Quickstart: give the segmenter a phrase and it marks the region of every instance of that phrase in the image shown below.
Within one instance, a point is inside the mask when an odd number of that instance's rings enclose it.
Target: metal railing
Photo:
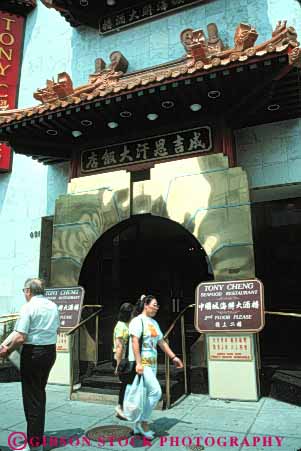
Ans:
[[[19,318],[19,314],[17,313],[13,314],[10,314],[0,315],[0,325],[3,324],[3,329],[2,336],[5,337],[7,333],[7,328],[9,323],[14,322]],[[0,342],[1,344],[1,340]]]
[[[84,305],[82,311],[86,308],[98,309],[65,334],[70,337],[70,400],[74,389],[74,363],[75,359],[74,352],[75,348],[74,344],[75,340],[75,334],[80,331],[80,329],[95,317],[95,365],[97,365],[99,356],[99,315],[102,309],[102,305],[97,305]],[[190,304],[183,309],[176,317],[164,335],[164,339],[169,345],[169,336],[180,320],[181,343],[184,377],[184,395],[188,394],[187,361],[187,357],[185,331],[185,313],[190,309],[195,307],[195,304]],[[165,369],[166,391],[166,409],[170,408],[171,404],[171,389],[170,366],[170,361],[166,354],[165,356]],[[19,314],[17,313],[0,315],[0,325],[3,324],[3,337],[5,337],[7,333],[7,327],[10,322],[15,321],[19,318]],[[265,315],[272,315],[292,317],[296,317],[301,318],[301,314],[299,313],[264,311]]]
[[[183,309],[177,316],[170,326],[167,331],[164,335],[164,339],[169,345],[169,334],[173,331],[179,320],[180,320],[181,324],[181,344],[183,360],[184,372],[184,392],[185,396],[188,392],[187,375],[187,354],[186,350],[185,329],[185,319],[184,315],[188,309],[195,307],[195,304],[190,304]],[[166,354],[165,356],[165,368],[166,390],[166,408],[168,409],[171,404],[171,392],[170,388],[171,384],[170,373],[170,361]],[[277,312],[271,311],[264,311],[265,315],[271,315],[293,317],[301,318],[301,314],[299,313],[282,312],[278,311]],[[257,340],[259,343],[259,337],[257,333]]]
[[[299,313],[282,312],[276,311],[278,312],[269,311],[265,311],[265,315],[270,315],[283,316],[294,317],[301,318],[301,314]]]
[[[180,320],[181,339],[182,357],[184,372],[184,394],[187,395],[188,393],[187,367],[187,354],[186,349],[185,326],[185,313],[191,308],[195,307],[195,304],[190,304],[183,309],[177,316],[169,327],[164,335],[164,339],[169,346],[169,334],[173,331],[179,320]],[[170,361],[167,355],[165,353],[165,369],[166,391],[166,408],[169,409],[171,404],[170,377]]]
[[[0,324],[4,324],[4,329],[6,329],[8,323],[15,321],[19,318],[19,314],[8,314],[6,315],[1,315],[0,318]]]
[[[80,329],[94,318],[95,318],[95,366],[97,365],[98,359],[99,330],[99,314],[102,309],[102,305],[84,305],[82,311],[86,308],[97,308],[97,311],[96,311],[83,320],[77,325],[71,329],[67,333],[66,331],[66,336],[70,336],[70,343],[69,341],[70,351],[70,400],[74,389],[74,352],[75,348],[74,344],[75,340],[75,333],[80,331]],[[78,343],[78,349],[80,354],[80,346]]]

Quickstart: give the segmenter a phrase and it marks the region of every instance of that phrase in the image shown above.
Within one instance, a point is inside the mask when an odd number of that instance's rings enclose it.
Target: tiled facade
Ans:
[[[254,127],[239,130],[236,134],[237,153],[238,163],[247,171],[249,178],[250,188],[255,188],[286,184],[301,183],[301,147],[300,143],[301,127],[301,122],[299,118],[294,120],[286,121]]]

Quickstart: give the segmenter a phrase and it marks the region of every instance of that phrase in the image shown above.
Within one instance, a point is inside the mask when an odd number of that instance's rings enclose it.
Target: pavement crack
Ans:
[[[263,408],[264,405],[266,401],[266,399],[265,398],[259,407],[258,411],[257,411],[255,416],[249,427],[246,432],[244,436],[244,438],[247,437],[256,421],[257,418]],[[241,451],[244,446],[243,444],[242,444],[238,451]]]

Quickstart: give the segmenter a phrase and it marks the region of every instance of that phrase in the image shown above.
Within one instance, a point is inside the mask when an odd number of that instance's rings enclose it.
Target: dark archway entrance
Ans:
[[[86,258],[80,275],[79,284],[85,288],[86,293],[85,300],[86,304],[103,304],[103,310],[100,335],[101,339],[99,357],[101,361],[111,360],[112,332],[120,304],[125,301],[135,303],[142,294],[154,294],[158,299],[160,309],[157,318],[164,333],[179,312],[186,306],[194,302],[194,292],[196,287],[200,282],[210,279],[205,253],[197,240],[185,229],[179,224],[167,219],[150,215],[138,215],[121,223],[106,232],[94,245]],[[186,318],[186,330],[188,341],[192,341],[197,338],[193,323],[193,309],[190,310]],[[174,336],[172,345],[179,348],[179,339]]]

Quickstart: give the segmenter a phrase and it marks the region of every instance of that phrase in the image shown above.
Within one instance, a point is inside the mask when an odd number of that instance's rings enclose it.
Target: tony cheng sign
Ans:
[[[258,332],[264,328],[264,302],[263,285],[261,281],[257,279],[251,279],[249,280],[243,280],[219,282],[207,282],[199,284],[196,290],[195,326],[198,331],[202,333],[211,332]]]
[[[0,10],[0,111],[4,111],[15,108],[17,104],[17,99],[21,61],[21,57],[23,41],[24,19],[23,17],[11,14]],[[0,172],[10,172],[12,167],[12,149],[4,143],[0,141]]]
[[[56,303],[60,312],[60,327],[63,329],[69,329],[75,326],[79,323],[80,319],[84,295],[84,291],[83,287],[67,287],[63,288],[47,288],[45,291],[45,296],[49,299]]]

